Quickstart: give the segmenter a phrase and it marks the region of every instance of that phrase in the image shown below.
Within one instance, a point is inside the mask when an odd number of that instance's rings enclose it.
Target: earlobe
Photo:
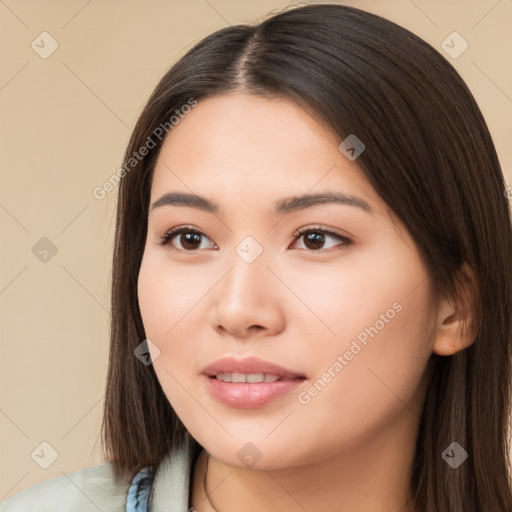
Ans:
[[[458,290],[459,294],[456,300],[443,299],[438,306],[436,323],[436,327],[434,343],[432,349],[434,353],[444,356],[452,355],[468,347],[475,341],[477,333],[476,308],[476,289],[474,276],[467,264],[464,264],[461,270],[461,278]]]

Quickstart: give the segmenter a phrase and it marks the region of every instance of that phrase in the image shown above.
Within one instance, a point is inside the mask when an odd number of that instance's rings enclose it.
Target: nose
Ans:
[[[239,339],[245,339],[256,336],[261,337],[275,335],[284,329],[285,320],[284,315],[284,295],[283,286],[267,265],[271,264],[264,251],[252,262],[235,252],[229,260],[230,268],[216,288],[213,297],[212,318],[213,325],[219,334],[224,335],[228,334]]]

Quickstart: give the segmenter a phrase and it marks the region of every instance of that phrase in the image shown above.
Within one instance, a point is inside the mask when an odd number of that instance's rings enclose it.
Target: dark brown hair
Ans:
[[[291,100],[319,119],[343,139],[354,133],[367,147],[356,161],[374,188],[406,226],[422,255],[435,296],[457,300],[463,263],[474,272],[476,335],[474,344],[452,356],[431,355],[429,384],[420,425],[411,485],[417,510],[424,512],[491,512],[512,510],[508,432],[511,398],[512,320],[512,232],[509,203],[504,193],[506,186],[490,133],[472,94],[451,64],[435,49],[409,31],[381,17],[349,6],[318,4],[283,11],[256,25],[236,25],[213,33],[194,46],[163,77],[149,99],[133,131],[123,162],[126,171],[120,183],[113,259],[111,343],[103,426],[105,455],[118,476],[132,474],[150,464],[157,466],[168,452],[189,443],[194,459],[202,448],[188,433],[166,398],[151,364],[145,367],[134,355],[134,350],[145,338],[137,297],[137,280],[145,243],[152,172],[162,141],[135,165],[125,166],[152,134],[192,98],[199,102],[206,97],[238,91]],[[454,470],[440,455],[455,440],[469,453],[467,461]]]

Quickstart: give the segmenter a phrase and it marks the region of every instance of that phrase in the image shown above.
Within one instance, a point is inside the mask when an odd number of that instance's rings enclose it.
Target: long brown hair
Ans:
[[[512,231],[509,203],[504,192],[506,187],[493,142],[479,107],[458,73],[438,51],[409,31],[381,17],[356,8],[330,4],[316,4],[284,11],[256,25],[234,25],[213,33],[194,46],[161,79],[138,119],[125,153],[117,207],[117,222],[113,255],[111,344],[103,425],[105,459],[112,463],[116,476],[132,474],[151,463],[156,468],[168,451],[187,445],[194,460],[202,447],[189,435],[166,398],[151,364],[146,367],[134,355],[134,350],[145,338],[137,297],[137,280],[145,243],[152,172],[163,138],[155,136],[155,128],[174,129],[169,121],[183,106],[210,96],[239,91],[290,99],[317,117],[343,139],[354,133],[367,146],[357,162],[373,187],[407,227],[424,260],[436,296],[456,299],[462,265],[469,265],[475,276],[477,335],[473,344],[452,356],[430,356],[431,375],[420,424],[411,484],[417,509],[423,512],[491,512],[512,510],[508,433],[511,399],[512,320]],[[468,460],[455,470],[444,461],[441,454],[454,440],[468,452]],[[149,136],[154,144],[142,160],[132,157],[148,144]]]

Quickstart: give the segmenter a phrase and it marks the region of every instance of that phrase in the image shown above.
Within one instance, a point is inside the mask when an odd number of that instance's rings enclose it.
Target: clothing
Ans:
[[[155,474],[152,467],[147,467],[138,472],[133,479],[130,487],[128,491],[126,512],[149,512],[150,496],[154,481]]]
[[[153,475],[151,467],[144,468],[132,478],[115,481],[110,463],[105,463],[69,473],[33,485],[19,492],[0,504],[0,512],[99,512],[172,512],[188,512],[189,508],[188,501],[192,466],[190,452],[187,448],[170,451],[164,458],[158,468],[157,472]]]

